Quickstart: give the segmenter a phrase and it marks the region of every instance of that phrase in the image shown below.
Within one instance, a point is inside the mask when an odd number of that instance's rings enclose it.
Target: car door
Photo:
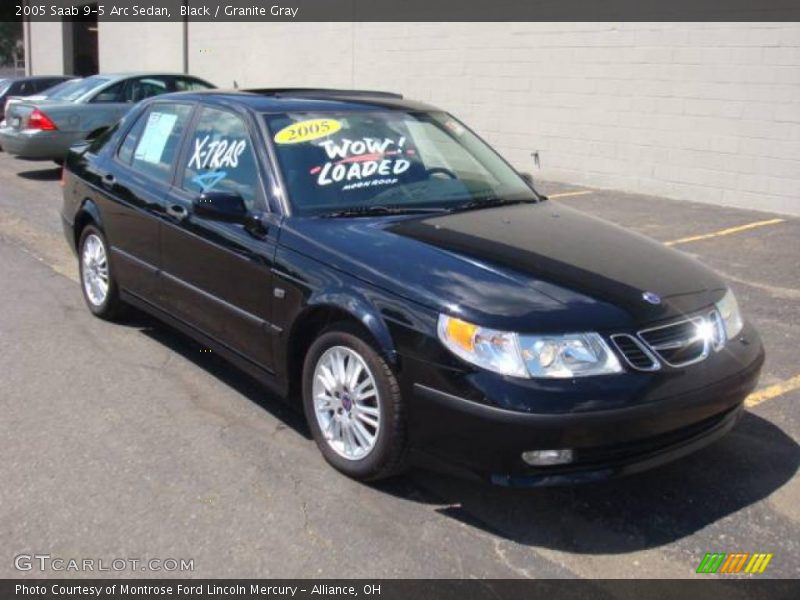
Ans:
[[[267,210],[262,154],[254,145],[258,132],[246,116],[231,111],[208,106],[200,106],[182,156],[176,185],[170,193],[167,208],[172,216],[165,219],[161,233],[163,289],[170,313],[265,369],[271,370],[274,337],[279,330],[271,324],[272,290],[272,269],[279,229],[278,218]],[[205,191],[236,192],[243,198],[253,221],[249,224],[231,223],[203,217],[192,212],[193,202]]]
[[[102,200],[103,223],[110,247],[112,266],[123,289],[157,305],[156,280],[160,260],[159,233],[160,221],[165,211],[165,200],[173,178],[175,164],[193,109],[192,103],[165,102],[153,104],[139,115],[114,152],[98,165],[98,193]]]

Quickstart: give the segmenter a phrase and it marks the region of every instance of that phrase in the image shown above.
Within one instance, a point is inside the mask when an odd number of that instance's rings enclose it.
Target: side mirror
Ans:
[[[248,213],[246,206],[243,199],[239,194],[234,192],[206,191],[193,200],[193,212],[198,216],[213,220],[235,223],[245,223]]]

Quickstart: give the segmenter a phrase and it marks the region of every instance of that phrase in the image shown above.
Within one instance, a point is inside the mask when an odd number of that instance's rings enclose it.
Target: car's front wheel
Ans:
[[[124,309],[124,305],[119,296],[118,289],[111,270],[107,243],[104,235],[99,229],[92,225],[88,225],[82,231],[79,243],[79,263],[81,286],[84,298],[88,307],[93,314],[104,319],[110,320],[120,316]]]
[[[406,440],[403,406],[398,383],[391,368],[384,359],[360,334],[356,329],[343,324],[325,331],[312,345],[305,358],[303,373],[303,400],[305,413],[314,439],[327,461],[338,470],[351,477],[362,481],[382,479],[398,473],[404,467],[406,452]]]

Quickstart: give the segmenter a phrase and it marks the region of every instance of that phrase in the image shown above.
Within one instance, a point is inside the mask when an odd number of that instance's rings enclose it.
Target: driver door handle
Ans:
[[[171,204],[166,207],[166,213],[170,216],[179,221],[184,220],[189,214],[188,210],[183,206],[179,204]]]

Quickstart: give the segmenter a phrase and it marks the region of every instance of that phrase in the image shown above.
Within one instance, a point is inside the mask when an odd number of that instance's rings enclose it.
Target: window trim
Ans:
[[[182,151],[179,155],[178,163],[184,166],[191,151],[190,144],[204,109],[214,110],[231,114],[241,120],[245,127],[251,147],[256,168],[257,182],[257,192],[253,208],[247,211],[252,214],[260,210],[268,213],[272,213],[265,186],[260,157],[253,142],[255,138],[252,126],[248,119],[240,112],[220,105],[212,104],[197,103],[193,117],[184,137]],[[175,172],[173,180],[173,187],[181,194],[187,197],[194,197],[196,193],[183,187],[185,176],[186,166]]]

